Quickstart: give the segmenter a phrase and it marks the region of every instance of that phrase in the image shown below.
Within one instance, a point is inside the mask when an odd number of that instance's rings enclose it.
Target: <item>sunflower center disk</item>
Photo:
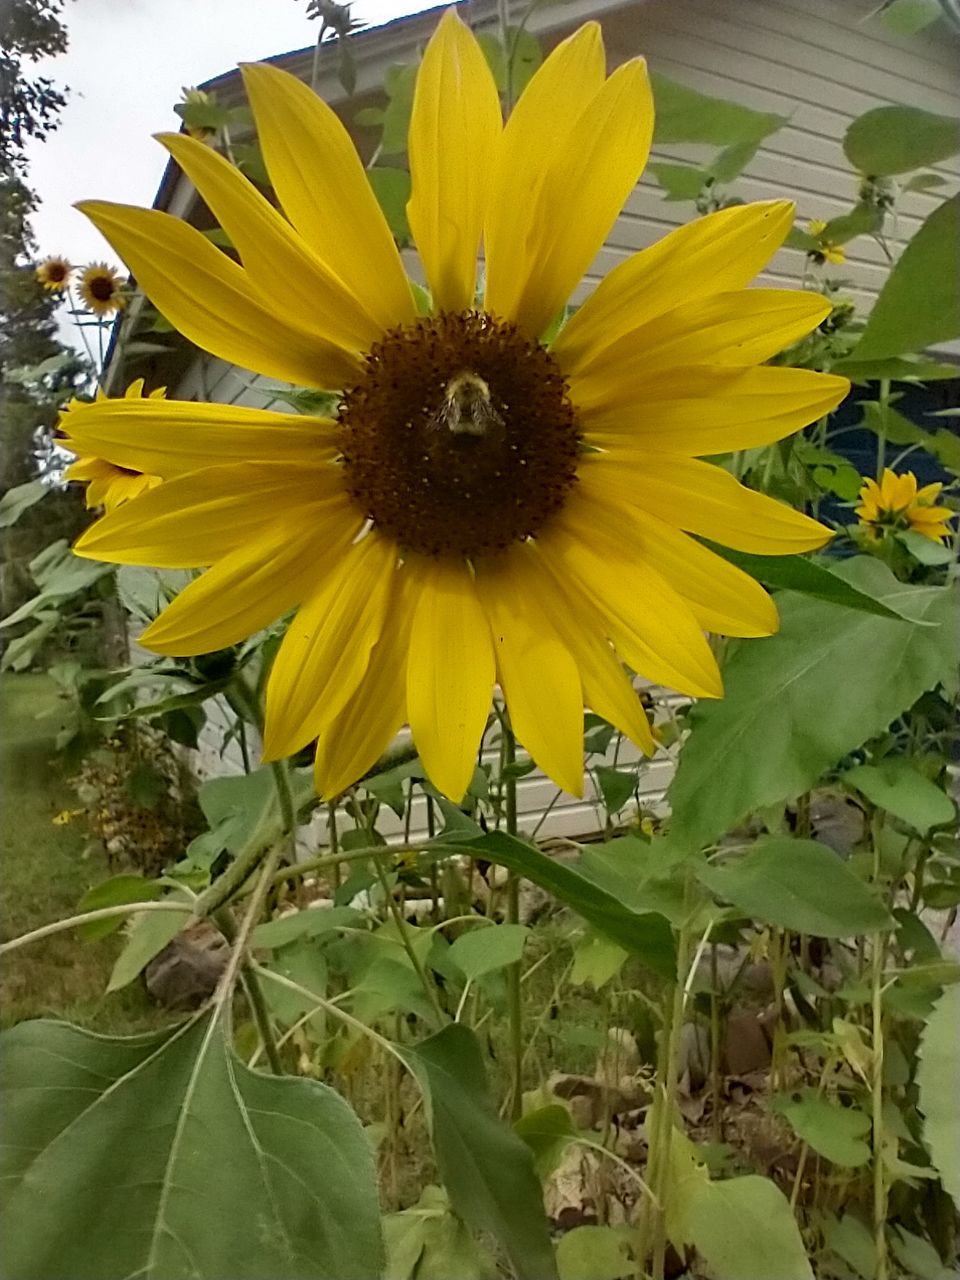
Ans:
[[[473,311],[428,317],[388,332],[367,356],[364,380],[345,392],[339,412],[340,444],[349,492],[375,526],[406,549],[432,556],[476,556],[531,537],[562,507],[575,480],[580,441],[579,427],[563,376],[549,352],[523,336],[515,326]]]

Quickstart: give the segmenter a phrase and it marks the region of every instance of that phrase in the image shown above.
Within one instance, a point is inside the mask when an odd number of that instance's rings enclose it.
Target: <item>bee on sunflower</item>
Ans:
[[[125,304],[124,280],[119,273],[105,263],[92,263],[83,269],[80,277],[79,292],[84,305],[97,316],[104,317],[111,315],[122,309]]]
[[[221,155],[183,134],[160,137],[230,237],[239,265],[188,224],[163,212],[94,201],[81,204],[166,319],[203,350],[268,377],[340,394],[334,417],[297,417],[227,404],[143,400],[99,401],[70,413],[72,439],[108,462],[162,477],[164,484],[102,518],[77,543],[78,554],[116,562],[205,569],[149,627],[141,642],[160,653],[192,655],[227,647],[296,608],[272,667],[266,691],[264,758],[283,758],[317,739],[315,781],[322,797],[337,795],[373,765],[405,722],[437,788],[459,800],[469,782],[497,680],[519,740],[564,790],[581,793],[583,711],[586,704],[651,754],[656,743],[625,667],[696,697],[721,697],[721,677],[704,633],[767,636],[779,625],[773,601],[754,580],[697,542],[698,535],[751,553],[786,554],[822,546],[832,534],[818,522],[748,488],[701,457],[772,443],[832,410],[849,391],[845,378],[763,363],[819,325],[831,304],[812,292],[746,288],[786,238],[795,212],[786,200],[731,207],[702,218],[619,264],[558,331],[557,318],[603,243],[646,162],[653,129],[653,102],[643,59],[630,60],[607,77],[599,24],[587,23],[545,59],[505,123],[494,78],[472,32],[450,11],[430,40],[417,76],[408,145],[413,190],[407,213],[433,303],[423,315],[353,142],[335,112],[297,78],[267,64],[242,69],[279,211]],[[477,293],[481,244],[485,283]]]
[[[943,488],[942,483],[932,483],[919,488],[914,472],[897,473],[886,467],[879,483],[870,477],[866,478],[858,496],[861,504],[855,509],[861,527],[869,540],[878,542],[889,532],[911,530],[939,544],[945,542],[950,533],[948,525],[955,513],[945,506],[937,506],[936,502]]]
[[[86,483],[85,504],[88,508],[102,507],[108,513],[160,484],[162,478],[134,469],[120,466],[103,458],[90,454],[70,436],[70,415],[84,410],[84,402],[72,401],[62,417],[60,427],[64,434],[56,441],[61,447],[77,455],[76,460],[69,465],[63,473],[66,480]],[[130,384],[125,393],[125,399],[138,400],[143,396],[144,381],[141,377]],[[165,395],[165,388],[159,388],[149,393],[149,399],[162,399]],[[106,399],[104,393],[98,388],[97,402]]]
[[[808,251],[808,256],[818,265],[829,263],[835,265],[843,265],[846,261],[845,249],[841,245],[823,237],[828,225],[827,221],[814,219],[807,223],[807,233],[818,242],[816,247]]]
[[[45,290],[53,292],[62,292],[69,286],[73,272],[73,267],[65,257],[58,255],[50,255],[36,266],[36,277]]]

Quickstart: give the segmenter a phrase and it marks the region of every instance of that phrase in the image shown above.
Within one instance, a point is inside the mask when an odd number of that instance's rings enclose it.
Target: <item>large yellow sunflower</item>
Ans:
[[[530,82],[505,126],[492,74],[473,35],[449,12],[430,41],[418,74],[409,138],[413,193],[407,210],[433,303],[422,315],[360,159],[337,115],[300,81],[266,64],[243,69],[265,160],[282,214],[219,154],[184,135],[161,138],[236,245],[240,266],[185,222],[161,212],[91,201],[81,206],[114,246],[158,310],[196,345],[266,376],[343,393],[337,418],[293,417],[229,405],[120,400],[93,404],[71,415],[71,435],[107,460],[164,477],[164,485],[99,521],[77,544],[78,553],[118,562],[208,568],[150,626],[142,642],[160,653],[194,654],[232,644],[297,607],[270,673],[266,696],[265,756],[281,758],[317,738],[316,777],[321,796],[335,795],[369,768],[405,721],[436,786],[457,799],[469,783],[495,680],[501,684],[519,740],[556,783],[576,794],[582,787],[582,718],[585,703],[650,752],[651,731],[623,665],[693,696],[720,696],[721,678],[703,632],[756,637],[776,630],[776,608],[761,587],[689,535],[768,555],[801,551],[824,544],[829,531],[698,458],[771,443],[833,409],[849,388],[843,378],[759,364],[819,324],[831,306],[814,294],[744,288],[782,243],[794,216],[786,201],[729,208],[680,229],[617,266],[548,345],[543,340],[596,255],[646,162],[654,112],[644,61],[629,61],[607,78],[599,26],[591,22],[555,49]],[[485,261],[483,296],[476,296],[480,244]]]
[[[919,488],[914,472],[898,474],[886,467],[879,483],[871,478],[866,478],[858,496],[861,504],[855,509],[860,522],[871,538],[880,539],[886,530],[912,530],[937,543],[945,541],[950,533],[948,525],[954,514],[950,508],[935,505],[943,487],[941,483],[932,483]]]
[[[88,508],[102,507],[109,513],[124,503],[154,488],[162,482],[159,476],[120,466],[101,457],[91,455],[69,435],[72,416],[86,407],[83,402],[73,400],[61,419],[61,430],[67,433],[56,442],[63,448],[77,454],[77,459],[64,470],[64,479],[86,483],[85,503]],[[143,394],[144,379],[140,378],[129,385],[125,393],[127,399],[140,399]],[[165,388],[159,388],[148,394],[151,399],[162,399],[165,395]],[[98,387],[96,400],[102,402],[107,398]]]

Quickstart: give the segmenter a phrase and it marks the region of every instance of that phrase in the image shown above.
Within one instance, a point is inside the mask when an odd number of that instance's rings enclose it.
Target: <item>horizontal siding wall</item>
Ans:
[[[731,190],[747,200],[787,197],[796,201],[800,218],[830,218],[848,210],[857,184],[842,150],[842,138],[853,119],[874,106],[897,102],[947,114],[960,114],[960,83],[956,74],[960,41],[954,36],[899,38],[868,17],[876,0],[640,0],[630,6],[608,0],[562,0],[535,13],[531,24],[549,47],[588,17],[600,17],[612,64],[643,53],[653,68],[699,91],[789,117],[786,127],[767,139]],[[635,190],[574,299],[580,303],[604,274],[626,257],[691,218],[691,204],[664,202],[662,188],[645,176]],[[582,800],[562,794],[540,773],[532,773],[519,782],[519,806],[524,829],[555,837],[579,837],[600,829],[603,817],[587,777]],[[272,393],[279,386],[214,359],[196,361],[177,390],[179,398],[285,409]],[[357,48],[360,91],[376,88],[390,62],[410,60],[440,12],[365,36]],[[848,292],[865,314],[889,272],[882,248],[863,236],[850,245],[842,275],[850,281]],[[960,164],[934,166],[948,181],[935,195],[912,193],[903,198],[888,241],[896,255],[942,198],[960,186]],[[221,747],[230,716],[219,704],[213,712],[197,759],[201,776],[241,770],[237,744]],[[641,772],[640,790],[643,807],[660,808],[672,771],[671,757],[664,751]],[[783,249],[759,279],[761,284],[796,288],[804,273],[804,254]],[[661,147],[653,159],[701,162],[713,152],[696,147]],[[410,831],[415,840],[427,833],[424,800],[416,800]],[[305,851],[326,842],[320,821],[301,835]],[[657,689],[658,715],[665,718],[681,701]],[[179,183],[171,211],[186,212],[189,188]],[[401,822],[385,812],[385,829],[394,840],[403,836]],[[283,61],[308,79],[310,56]],[[637,760],[635,749],[624,743],[617,758],[622,765]],[[414,256],[407,255],[411,275],[421,277]],[[335,76],[331,73],[328,91],[336,98]],[[605,759],[591,762],[613,764],[613,747]],[[481,4],[481,26],[489,25]]]

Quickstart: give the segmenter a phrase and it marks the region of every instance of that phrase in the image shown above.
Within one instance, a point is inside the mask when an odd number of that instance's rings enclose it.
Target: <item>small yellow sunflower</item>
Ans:
[[[860,521],[872,539],[880,539],[886,530],[912,530],[938,543],[945,542],[949,534],[948,523],[955,513],[946,507],[934,505],[943,488],[942,483],[932,483],[918,489],[916,477],[912,472],[897,474],[889,468],[884,470],[880,483],[867,477],[859,494],[861,505],[855,509]]]
[[[36,274],[37,278],[44,288],[53,292],[58,292],[66,289],[70,282],[73,270],[69,261],[64,257],[57,255],[51,255],[44,259],[36,268]]]
[[[100,316],[107,316],[120,310],[125,304],[125,297],[123,291],[124,280],[115,270],[104,263],[94,263],[85,267],[81,275],[79,289],[83,302],[90,311]]]
[[[810,256],[816,261],[821,264],[828,262],[835,265],[841,265],[847,260],[844,248],[840,245],[828,240],[823,240],[823,234],[827,227],[827,222],[822,220],[810,220],[807,225],[808,234],[818,240],[817,248],[810,251]]]
[[[85,502],[87,508],[103,507],[106,512],[111,512],[124,503],[161,484],[161,477],[117,465],[100,457],[89,455],[70,435],[71,425],[88,407],[84,402],[72,401],[61,420],[61,429],[67,434],[57,442],[65,449],[77,454],[77,460],[69,465],[64,472],[64,479],[87,483]],[[143,393],[144,379],[137,379],[126,389],[125,398],[139,400]],[[148,394],[150,399],[162,399],[165,395],[165,388],[159,388]],[[99,388],[96,402],[101,403],[107,399]]]
[[[554,50],[535,73],[505,125],[495,82],[477,40],[451,11],[431,38],[417,77],[408,144],[413,187],[407,213],[433,300],[428,314],[419,311],[396,246],[347,131],[333,110],[297,78],[267,64],[243,70],[279,211],[221,155],[183,134],[160,137],[237,247],[239,265],[195,229],[167,213],[93,201],[81,206],[121,255],[158,311],[199,347],[268,377],[341,393],[335,418],[297,417],[232,405],[123,400],[88,405],[71,423],[73,438],[101,458],[163,477],[164,485],[105,517],[78,541],[78,554],[123,563],[206,568],[149,627],[142,642],[160,653],[191,655],[233,644],[297,608],[268,677],[264,757],[283,758],[315,739],[319,794],[332,797],[363,775],[407,721],[428,775],[445,794],[459,799],[471,777],[495,682],[501,684],[516,734],[539,765],[567,791],[581,793],[583,709],[586,704],[651,753],[652,732],[623,665],[693,696],[721,696],[720,674],[703,632],[755,637],[777,630],[776,608],[761,586],[689,535],[764,554],[785,554],[822,546],[830,532],[699,458],[775,442],[834,408],[849,390],[844,378],[762,363],[817,326],[831,305],[813,293],[745,288],[790,231],[794,207],[786,201],[731,207],[702,218],[619,264],[549,342],[571,293],[596,256],[645,164],[653,130],[653,103],[643,60],[628,61],[607,78],[600,26],[590,22]],[[485,263],[483,295],[476,294],[480,245]]]

